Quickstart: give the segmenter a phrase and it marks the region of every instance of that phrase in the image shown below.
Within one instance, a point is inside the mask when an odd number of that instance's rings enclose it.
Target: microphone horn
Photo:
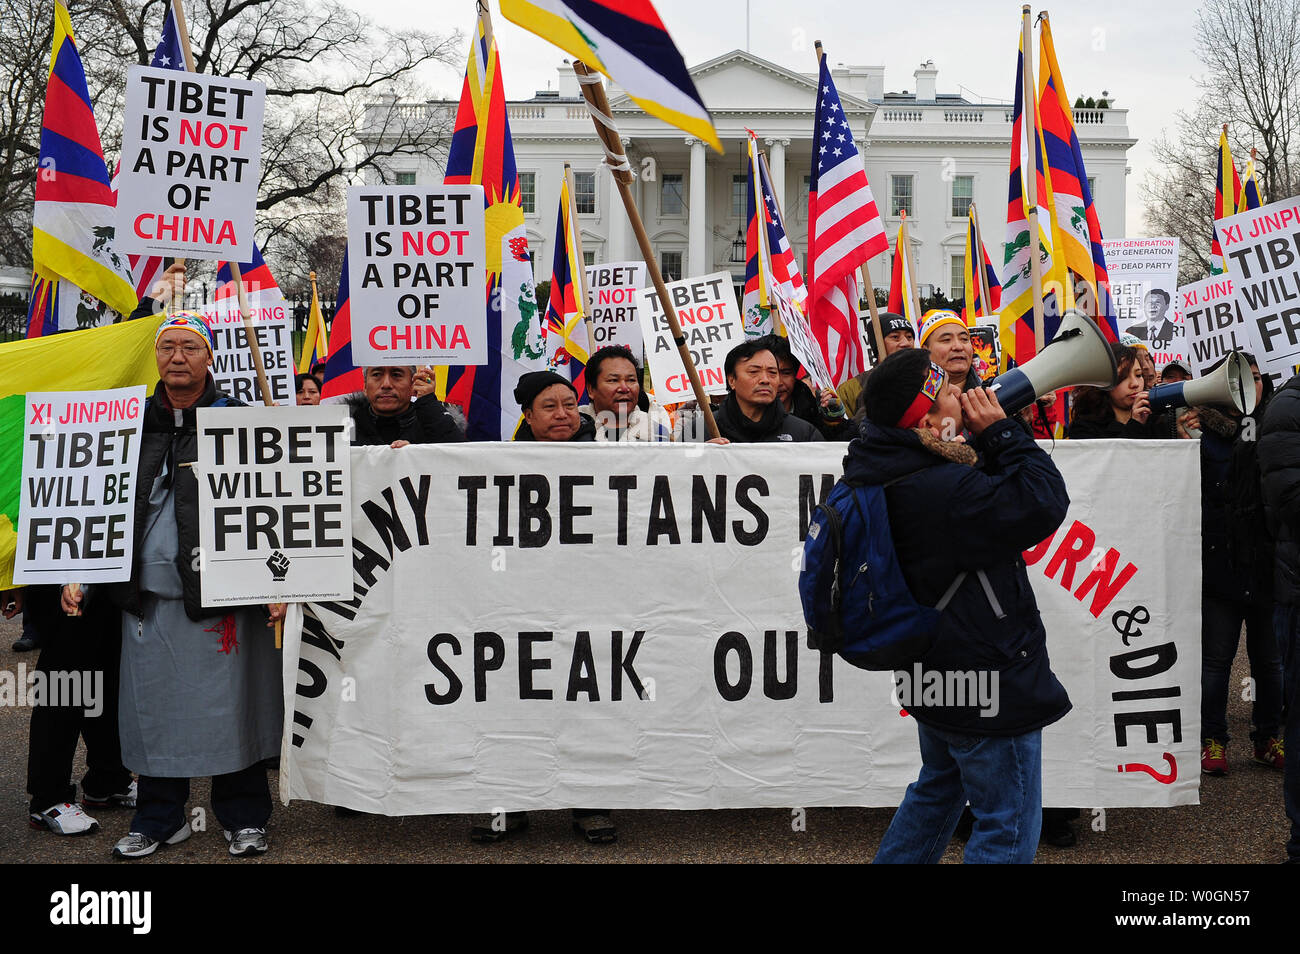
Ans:
[[[1158,385],[1150,389],[1148,397],[1152,411],[1156,413],[1186,406],[1209,405],[1231,406],[1243,414],[1251,414],[1257,405],[1255,385],[1249,361],[1241,351],[1231,351],[1222,365],[1211,373],[1199,379]]]
[[[1031,404],[1038,398],[1063,388],[1086,385],[1111,389],[1116,384],[1117,367],[1110,343],[1092,319],[1079,309],[1070,309],[1064,314],[1056,336],[1031,360],[996,377],[988,388],[996,393],[1000,404],[1008,415],[1013,415]]]

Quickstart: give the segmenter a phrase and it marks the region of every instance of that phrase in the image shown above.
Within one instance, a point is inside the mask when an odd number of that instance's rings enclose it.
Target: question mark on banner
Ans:
[[[1127,772],[1134,773],[1143,771],[1162,784],[1169,784],[1177,779],[1177,766],[1175,758],[1169,753],[1164,753],[1163,757],[1169,767],[1169,771],[1163,774],[1156,771],[1153,767],[1143,763],[1133,763],[1117,766],[1117,772]]]

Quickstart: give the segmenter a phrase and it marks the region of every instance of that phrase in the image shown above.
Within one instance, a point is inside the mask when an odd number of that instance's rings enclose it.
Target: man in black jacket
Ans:
[[[1034,858],[1041,824],[1041,729],[1063,717],[1071,707],[1065,690],[1050,669],[1045,633],[1020,554],[1057,530],[1069,505],[1063,478],[1050,459],[982,387],[963,394],[924,350],[905,350],[886,359],[869,377],[863,397],[867,413],[860,438],[850,443],[844,477],[863,484],[884,486],[894,546],[906,584],[921,605],[945,605],[929,649],[910,670],[894,674],[900,703],[917,721],[923,765],[883,839],[876,861],[896,863],[938,862],[969,799],[976,822],[965,850],[965,861],[1030,863]],[[956,547],[948,545],[953,526],[982,527]],[[942,439],[964,428],[974,435],[973,445]]]
[[[780,374],[778,360],[765,338],[747,340],[730,351],[725,360],[724,366],[729,390],[724,404],[714,412],[721,437],[733,442],[819,441],[824,439],[817,429],[802,419],[786,412],[778,397]]]
[[[413,402],[416,368],[404,366],[384,366],[364,368],[364,393],[352,395],[347,401],[354,426],[352,444],[357,445],[386,445],[396,449],[411,444],[457,442],[464,441],[463,435],[446,409],[433,393],[427,393]]]
[[[1291,823],[1290,836],[1286,846],[1289,863],[1300,863],[1300,763],[1295,754],[1300,748],[1300,378],[1295,376],[1274,396],[1264,416],[1258,452],[1266,519],[1276,543],[1274,586],[1274,629],[1283,654],[1286,722],[1284,745],[1286,753],[1283,786],[1285,811]]]

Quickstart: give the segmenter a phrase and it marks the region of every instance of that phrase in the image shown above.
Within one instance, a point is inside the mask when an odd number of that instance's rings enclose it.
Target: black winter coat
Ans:
[[[916,431],[879,427],[868,420],[863,426],[863,437],[852,442],[845,463],[845,477],[875,486],[902,477],[885,491],[894,545],[906,583],[919,603],[933,607],[961,571],[969,572],[940,619],[932,648],[920,661],[923,671],[995,671],[998,675],[998,712],[985,717],[976,706],[917,706],[915,698],[907,710],[921,722],[939,729],[981,736],[1016,736],[1062,719],[1071,707],[1066,691],[1051,671],[1043,626],[1021,554],[1055,532],[1070,505],[1063,479],[1051,459],[1012,419],[996,422],[974,441],[984,458],[977,467],[951,462],[926,449]],[[975,572],[983,571],[1006,618],[999,619]]]
[[[1153,437],[1151,418],[1145,425],[1134,419],[1122,424],[1115,418],[1113,410],[1108,409],[1108,419],[1101,422],[1077,417],[1071,424],[1068,437],[1073,440],[1101,439],[1105,438],[1116,439],[1148,439]]]
[[[742,443],[755,442],[820,441],[824,439],[821,433],[812,425],[801,418],[786,412],[779,401],[774,401],[765,412],[762,422],[754,422],[745,417],[740,409],[733,392],[729,392],[725,401],[720,407],[714,408],[714,416],[721,436],[733,442]]]
[[[352,444],[358,446],[386,446],[398,440],[405,440],[412,444],[459,442],[464,441],[464,436],[442,403],[433,393],[422,396],[400,413],[388,417],[374,414],[363,392],[348,396],[346,403],[355,426]]]
[[[1271,400],[1265,412],[1260,434],[1258,453],[1266,520],[1276,544],[1274,583],[1274,598],[1277,603],[1290,606],[1300,605],[1300,374],[1288,381]]]
[[[125,611],[139,617],[142,612],[138,584],[143,539],[148,523],[149,499],[165,460],[175,486],[174,498],[177,524],[180,536],[176,564],[182,582],[184,607],[188,618],[195,621],[228,613],[229,607],[205,610],[200,601],[200,581],[198,496],[199,488],[192,466],[181,466],[197,460],[196,409],[200,407],[243,407],[243,403],[217,390],[213,377],[209,372],[204,392],[194,406],[183,410],[169,409],[161,380],[146,403],[143,418],[143,432],[135,481],[135,500],[133,566],[131,582],[111,585],[114,598]]]

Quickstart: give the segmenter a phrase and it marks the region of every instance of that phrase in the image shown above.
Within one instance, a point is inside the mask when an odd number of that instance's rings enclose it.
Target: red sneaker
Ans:
[[[1226,776],[1227,772],[1226,745],[1212,738],[1206,738],[1204,742],[1201,759],[1201,768],[1203,773],[1214,776]]]
[[[1281,740],[1273,736],[1264,744],[1256,744],[1254,748],[1253,761],[1279,771],[1284,770],[1285,764],[1284,746]]]

